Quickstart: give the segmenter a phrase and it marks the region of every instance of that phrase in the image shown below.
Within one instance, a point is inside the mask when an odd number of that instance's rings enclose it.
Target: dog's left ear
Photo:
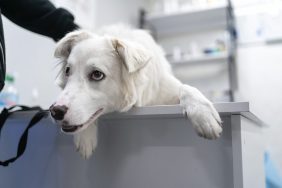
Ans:
[[[58,42],[55,51],[54,56],[58,58],[60,58],[67,59],[70,54],[73,47],[78,43],[86,39],[91,37],[92,35],[90,32],[82,30],[77,30],[79,31],[75,31],[68,34]]]
[[[114,48],[123,61],[129,73],[132,73],[137,71],[142,68],[151,60],[152,56],[150,52],[141,45],[135,42],[131,42],[126,40],[113,39],[112,42]]]

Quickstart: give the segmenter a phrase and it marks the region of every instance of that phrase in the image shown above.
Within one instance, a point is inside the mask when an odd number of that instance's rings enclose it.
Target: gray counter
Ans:
[[[60,133],[59,128],[48,119],[43,121],[31,130],[26,152],[23,157],[7,168],[0,167],[0,187],[11,188],[79,188],[188,188],[248,188],[252,187],[261,188],[265,187],[264,181],[263,158],[263,142],[261,134],[262,122],[250,112],[249,105],[246,101],[242,103],[218,103],[214,105],[222,117],[224,130],[221,138],[214,141],[206,140],[197,136],[188,120],[184,117],[180,106],[162,106],[135,108],[126,113],[115,113],[107,115],[101,118],[99,124],[99,136],[97,149],[89,161],[81,158],[74,148],[71,136]],[[12,115],[3,131],[0,143],[0,155],[1,159],[14,156],[18,139],[28,121],[32,117],[32,112],[25,112]]]

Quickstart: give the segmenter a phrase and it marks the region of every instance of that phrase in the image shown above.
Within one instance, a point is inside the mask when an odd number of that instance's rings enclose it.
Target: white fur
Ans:
[[[169,62],[165,58],[164,53],[160,46],[156,44],[150,35],[144,30],[131,29],[127,27],[118,25],[114,25],[105,28],[95,34],[85,31],[75,31],[65,36],[58,44],[56,49],[55,56],[61,58],[63,62],[63,67],[62,72],[59,76],[58,82],[63,90],[55,104],[68,106],[68,110],[63,121],[67,121],[71,125],[85,124],[94,113],[101,108],[104,110],[94,119],[97,119],[99,115],[115,111],[126,111],[135,106],[181,104],[184,110],[198,134],[203,137],[211,139],[218,138],[222,131],[220,117],[210,101],[202,95],[200,91],[193,87],[183,84],[173,76]],[[90,157],[97,144],[95,121],[86,124],[74,134],[74,140],[75,144],[82,156],[86,158]],[[88,75],[94,67],[102,72],[107,76],[103,80],[99,81],[89,81]],[[71,73],[68,78],[64,73],[64,69],[67,65],[71,67]]]

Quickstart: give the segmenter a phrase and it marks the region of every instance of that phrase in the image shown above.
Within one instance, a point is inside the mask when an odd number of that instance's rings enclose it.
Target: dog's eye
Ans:
[[[95,70],[92,72],[91,73],[89,76],[90,81],[91,80],[98,81],[102,80],[105,76],[104,73],[101,72],[97,70]]]
[[[66,67],[65,70],[65,75],[68,76],[70,75],[70,67]]]

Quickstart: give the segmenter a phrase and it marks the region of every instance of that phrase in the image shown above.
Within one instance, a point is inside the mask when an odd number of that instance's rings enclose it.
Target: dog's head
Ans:
[[[62,68],[57,79],[57,83],[62,89],[61,93],[54,104],[50,108],[51,115],[61,126],[63,132],[70,133],[76,133],[92,125],[99,116],[106,113],[114,111],[123,111],[129,109],[137,101],[136,84],[136,80],[142,69],[151,59],[150,53],[141,45],[137,43],[107,36],[98,36],[86,31],[75,31],[65,36],[62,40],[58,42],[55,52],[55,57],[62,59]]]

